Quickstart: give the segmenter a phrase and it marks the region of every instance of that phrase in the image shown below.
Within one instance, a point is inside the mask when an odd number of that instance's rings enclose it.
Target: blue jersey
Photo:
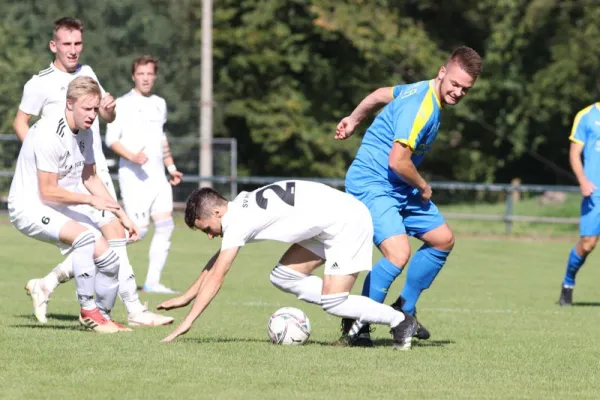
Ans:
[[[583,155],[584,173],[587,179],[591,181],[598,189],[594,190],[593,197],[600,197],[600,102],[585,108],[578,113],[575,118],[569,139],[574,142],[583,145]]]
[[[406,144],[412,152],[412,160],[416,167],[421,163],[425,155],[430,149],[439,129],[441,104],[436,94],[432,80],[395,86],[392,93],[394,100],[383,109],[366,132],[354,161],[348,171],[346,178],[346,186],[363,186],[373,184],[382,185],[390,189],[410,189],[409,185],[402,180],[389,166],[389,157],[394,141]]]

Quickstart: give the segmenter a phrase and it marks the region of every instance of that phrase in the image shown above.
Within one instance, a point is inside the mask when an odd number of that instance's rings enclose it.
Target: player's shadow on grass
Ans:
[[[20,328],[45,329],[58,330],[69,330],[80,331],[84,332],[85,330],[81,326],[75,325],[62,325],[42,324],[19,324],[15,325],[12,325],[9,327]]]
[[[217,338],[212,337],[204,338],[200,338],[195,337],[191,338],[183,338],[179,340],[186,342],[190,342],[202,344],[204,343],[208,344],[213,343],[266,343],[270,342],[266,339],[240,338],[231,337]],[[311,339],[307,344],[308,345],[333,346],[333,344],[329,342],[321,341],[316,341]]]
[[[78,319],[78,315],[68,314],[61,314],[51,313],[47,315],[48,320],[69,321],[77,321]],[[29,320],[36,321],[36,318],[31,314],[22,314],[20,315],[16,315],[16,317]]]
[[[600,307],[600,302],[573,302],[572,306],[575,307]]]
[[[415,340],[413,339],[412,343],[412,347],[444,347],[448,345],[455,344],[456,342],[452,340]],[[378,347],[381,346],[385,347],[386,346],[392,346],[393,342],[392,339],[374,339],[373,342],[374,346]]]

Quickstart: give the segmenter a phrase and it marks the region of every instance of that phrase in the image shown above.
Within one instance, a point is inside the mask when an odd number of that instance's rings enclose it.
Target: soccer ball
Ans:
[[[270,340],[273,344],[300,345],[306,343],[310,336],[311,327],[309,319],[304,312],[299,309],[291,307],[284,307],[273,313],[268,322],[268,332]]]

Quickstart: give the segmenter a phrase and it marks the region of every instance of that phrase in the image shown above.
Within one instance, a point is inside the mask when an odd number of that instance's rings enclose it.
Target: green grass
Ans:
[[[0,226],[2,278],[0,292],[0,399],[75,399],[181,399],[194,398],[227,399],[391,399],[414,398],[439,399],[530,399],[597,398],[600,391],[600,338],[598,331],[600,308],[598,256],[592,255],[578,277],[574,308],[562,309],[555,305],[570,242],[458,238],[455,251],[431,289],[424,294],[419,305],[419,318],[433,332],[431,340],[419,343],[409,352],[392,351],[387,327],[378,327],[374,334],[378,347],[371,349],[346,348],[329,345],[338,337],[339,321],[314,306],[303,303],[271,286],[267,275],[286,246],[274,243],[255,243],[242,250],[219,295],[187,335],[171,345],[159,342],[173,327],[138,329],[131,333],[101,336],[81,330],[76,320],[78,309],[72,283],[59,287],[50,304],[48,325],[38,325],[31,314],[30,304],[22,289],[27,279],[45,274],[60,258],[54,247],[28,239],[4,222]],[[189,231],[180,224],[174,235],[171,255],[165,271],[165,284],[183,290],[195,277],[207,258],[216,250],[219,241],[209,242],[202,234]],[[266,323],[270,314],[282,305],[302,308],[312,320],[313,332],[308,345],[301,347],[274,346],[267,342]],[[149,240],[130,247],[130,257],[138,273],[138,284],[145,274]],[[152,307],[167,297],[141,295]],[[399,292],[405,275],[394,284],[388,302]],[[113,312],[117,320],[126,318],[120,303]],[[187,311],[172,312],[179,322]]]
[[[579,218],[581,195],[571,193],[567,195],[564,203],[544,205],[538,204],[538,197],[527,197],[514,204],[512,215],[517,216],[544,217]],[[518,237],[528,236],[541,237],[555,237],[559,236],[577,238],[578,232],[578,224],[558,224],[523,222],[512,222],[511,235]],[[448,216],[447,220],[456,233],[469,234],[502,235],[506,234],[506,224],[502,221],[478,221],[458,219]],[[470,214],[485,214],[499,216],[504,216],[506,207],[505,202],[490,203],[484,202],[474,202],[445,205],[440,205],[439,208],[443,214],[457,213]]]

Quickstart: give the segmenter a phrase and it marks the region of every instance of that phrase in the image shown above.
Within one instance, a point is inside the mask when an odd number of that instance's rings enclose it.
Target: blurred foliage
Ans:
[[[445,110],[439,139],[423,168],[432,179],[506,182],[515,176],[536,183],[573,183],[567,160],[569,128],[577,111],[596,100],[600,66],[600,6],[593,0],[467,0],[460,2],[425,0],[223,0],[214,3],[214,135],[238,139],[240,170],[245,174],[291,176],[343,176],[360,143],[360,135],[343,143],[331,139],[338,120],[349,113],[364,96],[378,87],[432,78],[453,48],[464,44],[473,47],[485,57],[484,72],[469,96],[459,106]],[[47,45],[54,20],[65,15],[75,16],[86,22],[83,61],[93,67],[107,91],[119,96],[131,88],[130,65],[134,57],[146,53],[158,56],[162,60],[156,92],[167,99],[169,110],[168,133],[175,136],[198,136],[199,113],[201,0],[118,0],[90,1],[24,0],[17,2],[2,0],[0,72],[5,76],[0,85],[0,111],[2,132],[9,134],[24,82],[52,60]]]

